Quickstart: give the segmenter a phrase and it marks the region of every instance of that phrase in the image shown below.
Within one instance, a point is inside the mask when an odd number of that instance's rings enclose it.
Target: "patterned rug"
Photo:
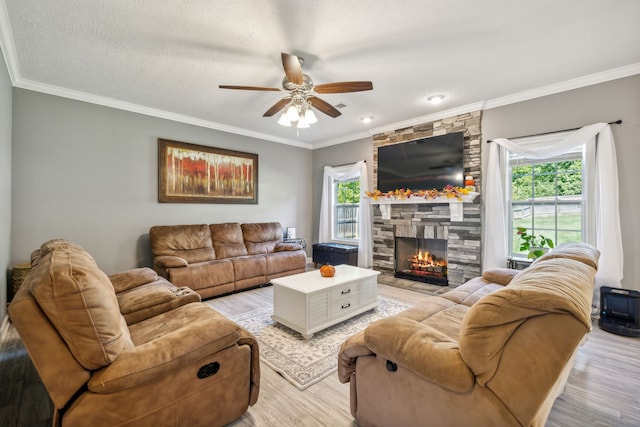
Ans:
[[[411,305],[389,298],[378,296],[379,303],[377,308],[368,311],[336,325],[315,333],[310,339],[306,340],[297,332],[272,320],[273,308],[270,306],[230,318],[254,334],[259,342],[260,360],[299,389],[303,390],[327,377],[337,370],[337,354],[342,343],[349,337],[362,330],[373,321],[396,314]]]

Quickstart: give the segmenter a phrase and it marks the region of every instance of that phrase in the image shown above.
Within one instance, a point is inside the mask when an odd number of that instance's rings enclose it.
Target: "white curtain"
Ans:
[[[324,171],[319,230],[319,242],[331,242],[331,214],[332,180],[342,181],[352,179],[359,176],[360,182],[360,195],[358,225],[359,223],[358,234],[359,238],[358,243],[358,266],[365,268],[373,267],[373,259],[372,221],[370,203],[369,199],[365,196],[365,192],[369,191],[368,184],[368,175],[365,161],[360,161],[349,167],[337,167],[325,166]]]
[[[494,139],[490,145],[485,186],[485,233],[483,241],[483,270],[504,266],[507,253],[507,207],[505,201],[505,191],[507,183],[507,163],[508,151],[530,159],[543,159],[561,155],[584,145],[584,163],[587,173],[584,198],[585,202],[585,241],[598,248],[601,252],[596,280],[594,301],[597,306],[600,286],[620,287],[623,274],[623,253],[619,210],[617,165],[614,142],[610,127],[607,123],[598,123],[578,129],[559,141],[554,141],[553,145],[537,145],[533,147],[525,147],[507,139]]]

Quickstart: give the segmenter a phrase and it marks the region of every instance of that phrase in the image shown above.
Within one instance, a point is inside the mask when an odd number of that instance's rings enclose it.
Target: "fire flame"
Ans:
[[[442,267],[447,265],[446,261],[432,258],[433,257],[429,251],[424,251],[424,255],[421,249],[418,254],[408,258],[412,265],[413,269],[423,269],[427,267]]]

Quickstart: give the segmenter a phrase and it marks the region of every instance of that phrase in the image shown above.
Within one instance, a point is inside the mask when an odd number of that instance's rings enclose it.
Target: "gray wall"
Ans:
[[[10,261],[11,237],[11,174],[12,168],[11,164],[12,150],[11,140],[12,132],[12,85],[0,50],[0,268],[2,272],[0,276],[0,324],[5,317],[6,311],[8,277],[6,272],[11,268]]]
[[[11,263],[23,262],[29,259],[31,251],[49,239],[62,237],[73,240],[89,251],[103,270],[109,274],[131,268],[152,265],[147,231],[152,225],[201,223],[278,221],[285,227],[297,227],[299,236],[310,236],[311,228],[312,206],[310,178],[312,155],[310,150],[246,137],[20,89],[13,89],[13,175]],[[157,138],[162,138],[254,153],[259,155],[259,203],[255,205],[157,203]]]
[[[483,113],[483,136],[486,140],[501,137],[510,137],[577,127],[598,122],[605,122],[622,119],[623,124],[611,126],[616,146],[620,195],[619,207],[621,218],[624,254],[624,271],[623,288],[640,289],[640,241],[640,224],[638,220],[640,209],[640,192],[638,188],[638,161],[640,157],[640,74],[625,78],[506,106],[488,110]],[[483,143],[483,150],[488,145]]]
[[[313,219],[313,243],[318,243],[319,229],[319,216],[321,203],[322,185],[324,166],[335,166],[355,163],[361,160],[366,160],[370,184],[370,188],[374,189],[373,178],[373,145],[372,138],[366,138],[315,150],[313,152],[313,173],[312,177],[313,189],[313,207],[312,211]]]

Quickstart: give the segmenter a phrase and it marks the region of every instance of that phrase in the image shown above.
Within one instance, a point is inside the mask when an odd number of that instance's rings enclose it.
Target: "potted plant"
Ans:
[[[554,248],[554,243],[552,239],[546,237],[541,234],[537,236],[528,234],[526,227],[517,227],[517,233],[520,237],[521,241],[519,251],[527,251],[527,258],[534,259],[541,256],[551,248]]]

